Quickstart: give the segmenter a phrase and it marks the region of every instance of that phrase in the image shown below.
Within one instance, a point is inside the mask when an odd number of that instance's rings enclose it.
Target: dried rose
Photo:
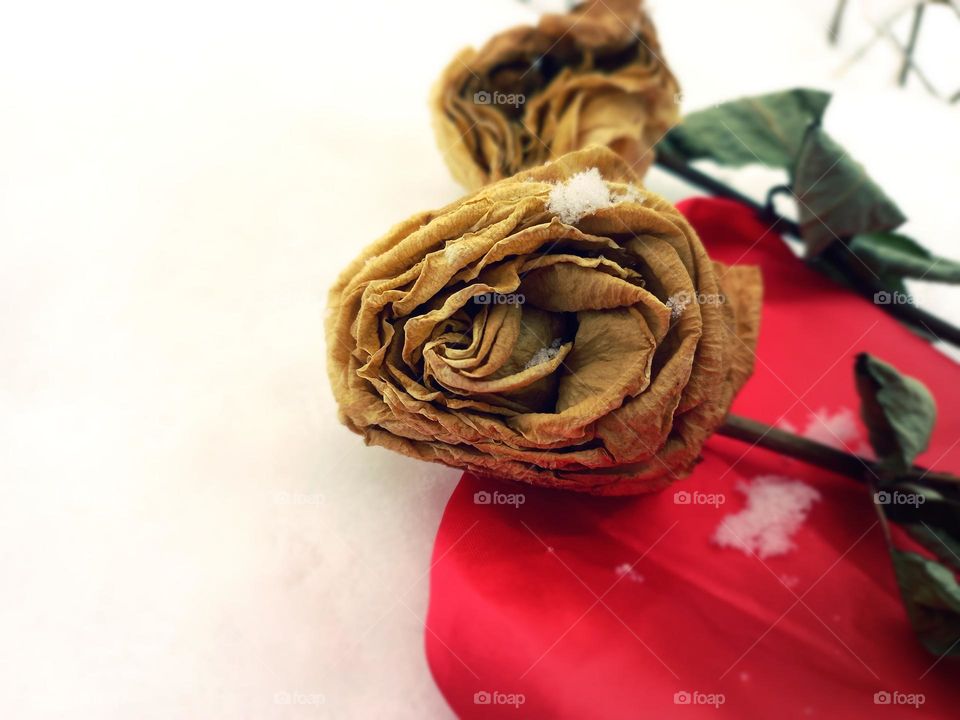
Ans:
[[[639,0],[596,0],[581,4],[568,14],[543,16],[536,27],[519,26],[492,37],[481,50],[465,49],[449,64],[434,88],[431,105],[438,142],[454,177],[470,190],[591,144],[606,145],[624,157],[641,178],[654,159],[652,148],[678,120],[678,85],[662,56],[654,27]]]
[[[327,324],[328,370],[343,422],[370,442],[419,458],[505,478],[602,494],[628,494],[655,490],[688,473],[699,457],[703,443],[723,420],[735,393],[750,375],[759,319],[761,281],[757,268],[713,263],[692,228],[670,203],[636,185],[637,179],[624,160],[605,147],[571,153],[554,162],[497,182],[442,209],[415,215],[369,247],[345,270],[331,291]]]

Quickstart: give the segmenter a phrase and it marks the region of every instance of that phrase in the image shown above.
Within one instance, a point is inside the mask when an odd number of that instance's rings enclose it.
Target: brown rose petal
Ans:
[[[724,266],[711,260],[691,227],[671,204],[637,185],[637,178],[624,160],[606,148],[594,146],[496,183],[439,210],[423,213],[394,227],[347,268],[331,291],[327,327],[330,378],[343,422],[370,442],[416,457],[496,476],[601,494],[624,494],[655,490],[690,472],[707,438],[722,421],[735,394],[751,373],[759,321],[761,282],[757,268]],[[571,215],[556,199],[583,186],[595,204]]]
[[[641,178],[653,160],[653,147],[678,120],[679,85],[663,60],[655,29],[640,0],[590,0],[575,7],[569,14],[544,14],[536,27],[518,26],[494,36],[480,50],[464,49],[448,65],[434,87],[430,100],[437,141],[453,176],[471,190],[592,144],[605,145],[623,156]]]

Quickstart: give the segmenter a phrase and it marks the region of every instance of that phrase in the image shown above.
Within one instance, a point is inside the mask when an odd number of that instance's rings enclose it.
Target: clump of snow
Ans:
[[[583,217],[614,204],[610,191],[597,168],[593,168],[572,175],[566,182],[556,184],[550,193],[547,206],[548,210],[558,216],[561,221],[567,224],[574,224]]]
[[[841,408],[834,412],[822,407],[819,411],[809,413],[805,427],[801,430],[785,419],[777,424],[783,430],[801,435],[806,438],[835,448],[853,452],[872,458],[873,453],[869,445],[863,438],[861,429],[854,412],[848,408]]]
[[[644,577],[635,571],[630,563],[622,563],[614,569],[615,574],[631,581],[639,583],[644,581]]]
[[[644,194],[639,189],[632,185],[628,185],[626,189],[623,191],[612,194],[612,198],[613,204],[627,202],[641,203],[644,199]]]
[[[790,433],[795,434],[802,434],[800,430],[793,423],[786,419],[781,419],[775,424],[778,428]]]
[[[739,512],[727,516],[716,530],[712,539],[718,546],[736,548],[748,554],[755,554],[762,558],[785,554],[794,547],[792,537],[805,520],[814,502],[820,499],[820,494],[816,489],[801,481],[774,475],[756,477],[752,482],[739,482],[736,488],[745,494],[747,503],[745,508]]]
[[[683,312],[689,305],[691,301],[691,297],[688,293],[682,292],[670,296],[665,304],[668,309],[669,307],[671,314],[671,319],[675,320],[678,319]]]
[[[563,343],[562,338],[557,338],[552,341],[550,346],[537,350],[524,366],[525,370],[548,361],[555,357],[559,352],[559,350]]]

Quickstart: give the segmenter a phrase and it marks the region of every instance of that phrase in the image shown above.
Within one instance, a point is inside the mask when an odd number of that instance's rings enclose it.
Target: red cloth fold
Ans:
[[[447,506],[435,543],[425,641],[428,660],[436,682],[457,715],[467,718],[855,718],[859,717],[954,718],[960,697],[958,660],[933,658],[918,644],[909,625],[867,489],[852,481],[723,437],[713,437],[695,474],[659,494],[632,498],[598,498],[464,476]],[[698,198],[680,205],[716,260],[760,265],[765,280],[765,298],[756,372],[734,404],[735,413],[773,424],[785,421],[802,430],[814,412],[858,413],[852,363],[856,352],[869,351],[928,384],[939,404],[939,418],[930,449],[918,462],[938,469],[960,471],[960,393],[956,365],[876,307],[809,269],[742,205]],[[822,496],[794,536],[795,550],[766,560],[711,543],[711,537],[724,518],[745,506],[736,484],[765,474],[800,479],[816,488]],[[865,430],[853,439],[841,424],[829,429],[813,422],[822,437],[862,452]]]

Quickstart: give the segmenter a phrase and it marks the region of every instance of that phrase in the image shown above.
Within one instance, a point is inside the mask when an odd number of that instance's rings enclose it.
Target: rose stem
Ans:
[[[771,230],[777,230],[798,240],[802,239],[797,223],[782,217],[732,188],[704,173],[662,149],[658,149],[656,163],[673,174],[714,195],[736,201],[752,209],[758,217],[771,224]],[[833,243],[824,250],[821,256],[840,270],[857,293],[872,301],[875,294],[885,289],[848,247],[844,242]],[[939,339],[960,347],[960,329],[943,319],[909,303],[890,303],[879,306],[887,313],[919,330],[924,330]]]
[[[729,413],[724,423],[716,430],[718,434],[756,445],[862,482],[869,482],[872,477],[880,475],[880,468],[876,462],[831,447],[759,422]],[[914,482],[956,490],[960,482],[960,478],[947,473],[934,472],[915,466],[897,477],[899,482]]]

